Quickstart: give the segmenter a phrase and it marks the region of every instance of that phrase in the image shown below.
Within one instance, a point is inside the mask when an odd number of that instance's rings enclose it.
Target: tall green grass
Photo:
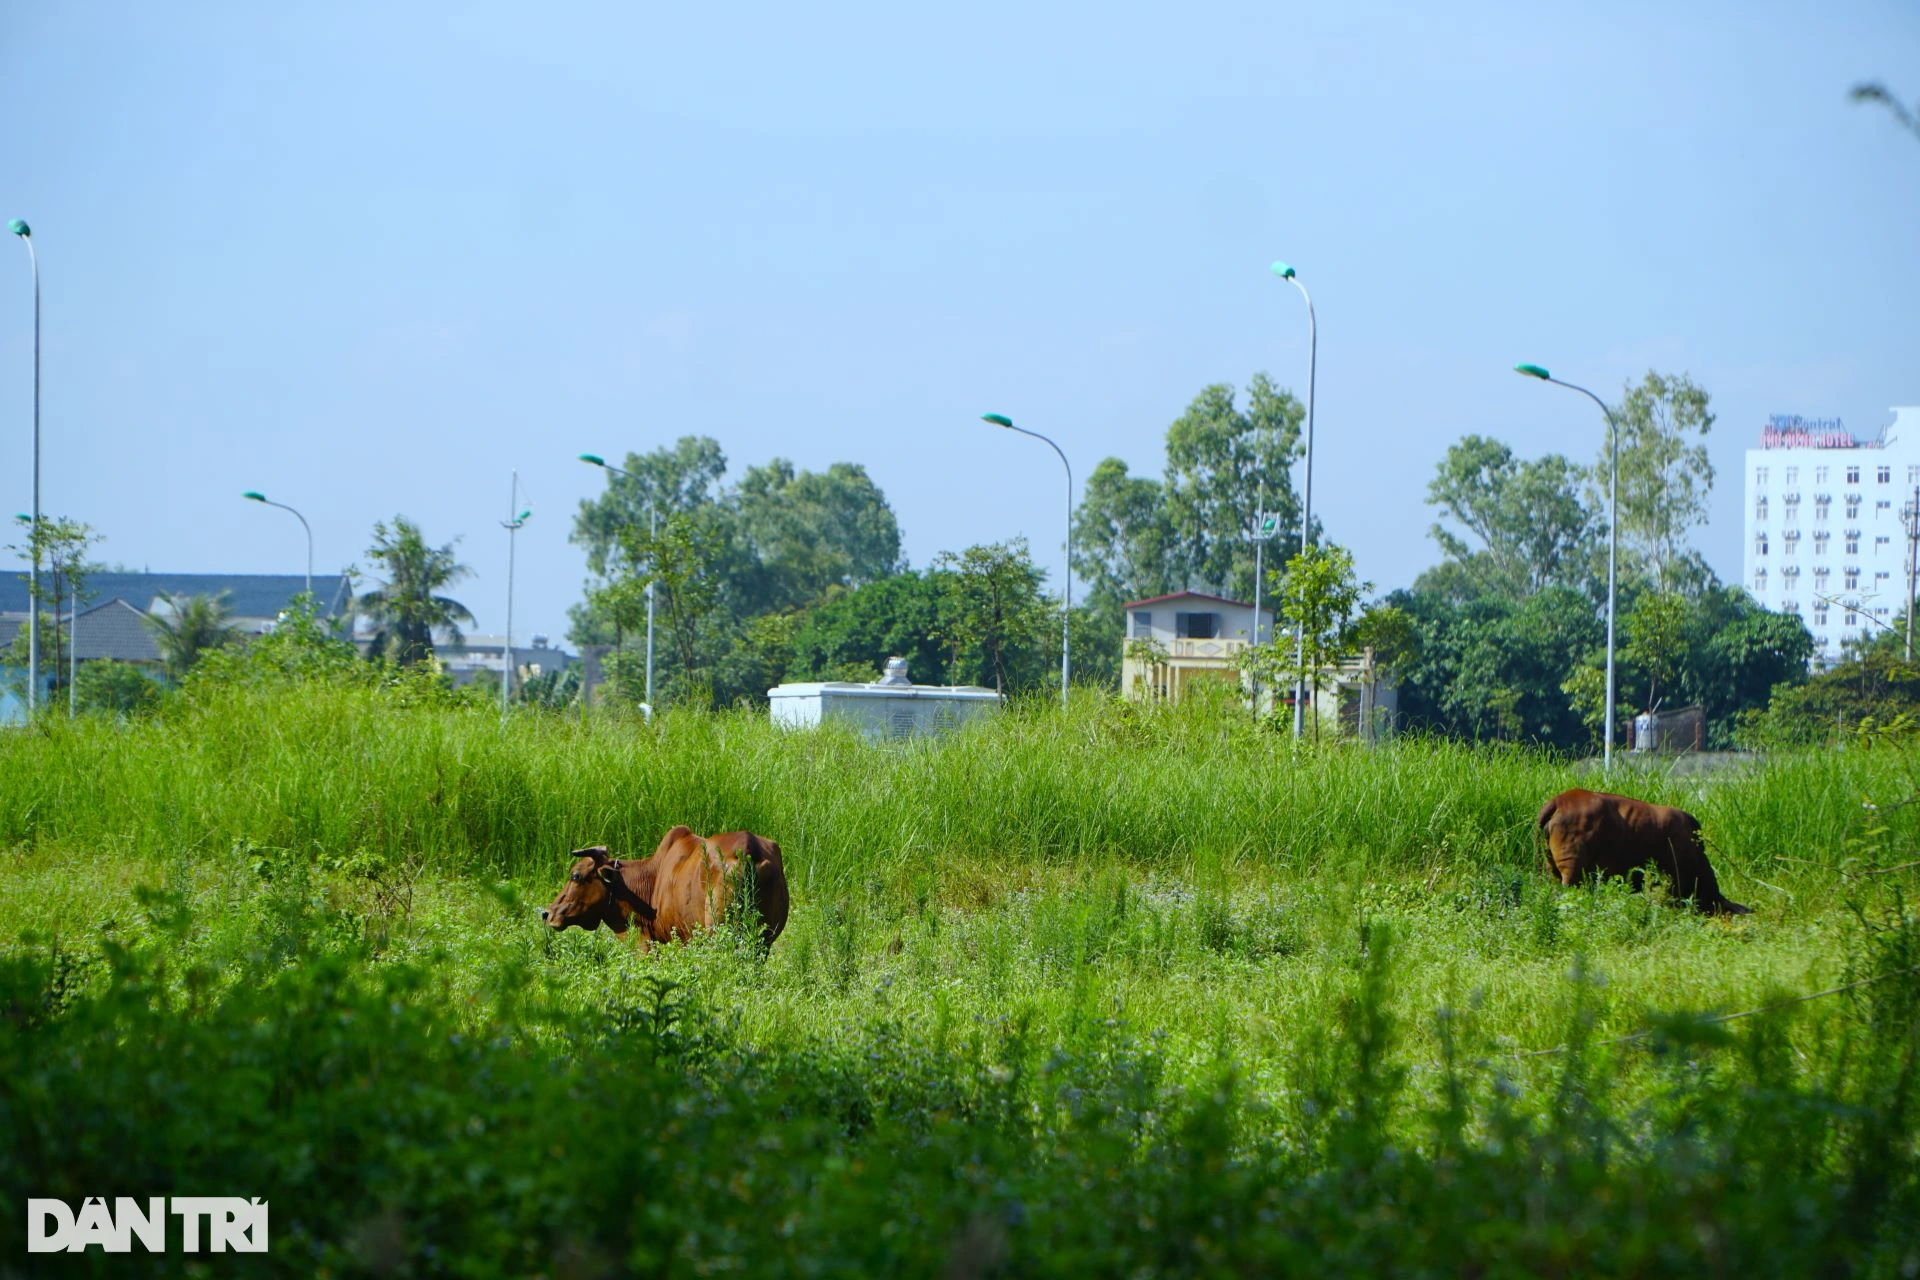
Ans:
[[[1596,771],[1528,751],[1409,739],[1372,752],[1343,745],[1304,749],[1233,717],[1092,701],[1065,721],[1051,708],[1021,707],[947,740],[871,746],[842,731],[786,732],[751,714],[665,716],[657,724],[527,713],[506,721],[479,708],[399,706],[371,690],[316,686],[293,694],[215,688],[130,725],[89,719],[0,734],[0,847],[38,845],[85,856],[154,858],[186,850],[223,853],[237,846],[340,857],[362,854],[492,877],[552,873],[569,849],[595,842],[643,855],[677,822],[705,831],[750,828],[781,841],[798,892],[829,895],[978,864],[1097,865],[1116,859],[1138,868],[1381,868],[1531,863],[1538,857],[1534,817],[1543,798],[1570,784],[1600,785]],[[1830,871],[1857,853],[1866,799],[1890,806],[1916,790],[1906,757],[1895,751],[1793,754],[1704,779],[1623,770],[1613,786],[1694,809],[1729,868],[1776,885],[1808,869]],[[1889,821],[1911,825],[1911,811],[1888,808]]]

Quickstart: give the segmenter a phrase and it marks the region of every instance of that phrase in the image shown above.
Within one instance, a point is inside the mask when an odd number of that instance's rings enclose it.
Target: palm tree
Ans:
[[[166,672],[175,681],[181,680],[205,652],[223,647],[238,638],[238,630],[230,623],[225,590],[214,596],[175,595],[162,591],[157,596],[167,607],[166,614],[150,614],[143,620],[152,633]]]
[[[474,622],[470,611],[458,601],[435,593],[469,574],[469,569],[454,559],[452,542],[438,549],[428,547],[418,526],[398,515],[390,528],[384,522],[376,523],[370,556],[385,569],[388,581],[358,597],[355,608],[378,628],[369,651],[369,659],[390,658],[401,666],[412,666],[433,656],[432,629],[442,628],[455,644],[462,640],[457,624]]]

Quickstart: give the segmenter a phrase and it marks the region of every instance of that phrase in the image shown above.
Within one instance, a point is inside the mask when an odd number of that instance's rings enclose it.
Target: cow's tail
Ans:
[[[1548,800],[1539,812],[1536,824],[1538,829],[1544,831],[1557,810],[1558,796]]]

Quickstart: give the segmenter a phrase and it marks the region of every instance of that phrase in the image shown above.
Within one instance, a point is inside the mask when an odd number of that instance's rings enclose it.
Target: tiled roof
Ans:
[[[159,662],[160,653],[141,611],[123,600],[117,598],[80,613],[73,626],[73,655],[81,662],[104,658],[130,662]]]
[[[100,572],[87,576],[86,593],[95,603],[117,598],[142,611],[150,613],[159,594],[163,591],[175,596],[214,596],[226,590],[228,613],[235,618],[275,619],[306,586],[305,575],[125,573]],[[312,583],[323,617],[345,616],[351,609],[351,593],[345,575],[316,575]],[[0,570],[0,613],[26,614],[29,598],[25,566]]]

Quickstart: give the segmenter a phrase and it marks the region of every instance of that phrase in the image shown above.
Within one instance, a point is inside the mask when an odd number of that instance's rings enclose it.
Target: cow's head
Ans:
[[[574,850],[574,861],[562,890],[552,904],[541,912],[542,919],[556,931],[572,926],[595,930],[604,922],[617,933],[625,933],[631,916],[637,913],[644,919],[652,919],[654,909],[626,883],[623,873],[626,864],[611,856],[604,845]]]

